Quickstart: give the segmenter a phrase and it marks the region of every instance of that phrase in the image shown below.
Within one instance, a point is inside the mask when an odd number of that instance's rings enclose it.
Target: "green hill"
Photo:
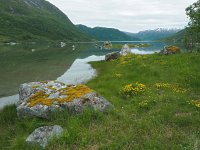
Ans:
[[[184,29],[178,32],[174,35],[170,37],[163,39],[161,40],[163,41],[167,41],[171,42],[169,41],[182,42],[183,41],[186,33],[186,30]]]
[[[56,7],[50,3],[44,0],[0,0],[0,42],[14,41],[18,41],[33,40],[37,39],[42,40],[55,40],[78,41],[86,41],[90,40],[90,37],[79,31],[73,23],[69,19],[69,18]]]
[[[92,28],[82,25],[77,25],[78,28],[85,33],[91,36],[95,39],[105,41],[137,41],[141,39],[133,37],[132,37],[117,29],[112,28],[98,27]]]

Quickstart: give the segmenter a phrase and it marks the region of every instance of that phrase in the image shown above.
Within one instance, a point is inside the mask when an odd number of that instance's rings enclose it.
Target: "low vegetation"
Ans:
[[[199,69],[200,57],[199,53],[184,53],[180,54],[163,56],[157,54],[149,55],[129,55],[110,62],[93,62],[92,66],[98,70],[98,76],[86,84],[91,88],[97,91],[113,104],[114,109],[106,112],[92,112],[90,109],[82,114],[73,116],[66,112],[61,114],[57,113],[49,120],[44,120],[36,118],[24,119],[17,118],[15,105],[6,108],[0,112],[0,147],[4,149],[37,149],[37,147],[29,147],[24,142],[27,136],[36,128],[45,125],[53,125],[58,124],[65,128],[65,132],[61,139],[52,141],[47,148],[50,150],[56,149],[60,150],[67,149],[154,149],[199,149],[200,145],[200,113],[200,74]]]

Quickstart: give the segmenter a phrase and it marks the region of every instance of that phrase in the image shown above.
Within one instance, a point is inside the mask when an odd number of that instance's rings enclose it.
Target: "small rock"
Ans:
[[[57,125],[53,126],[46,126],[38,128],[33,132],[30,134],[26,140],[27,143],[31,145],[36,145],[34,144],[41,146],[39,147],[45,148],[48,144],[49,140],[51,140],[53,138],[58,138],[62,135],[64,131],[62,127]]]
[[[60,45],[61,49],[62,48],[66,46],[66,43],[65,42],[61,42]]]

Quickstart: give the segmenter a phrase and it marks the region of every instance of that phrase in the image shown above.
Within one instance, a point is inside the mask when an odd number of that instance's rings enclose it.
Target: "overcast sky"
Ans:
[[[47,0],[55,5],[65,13],[74,24],[83,24],[92,27],[100,26],[105,27],[110,27],[119,29],[123,31],[136,32],[143,30],[149,29],[162,28],[184,28],[187,24],[188,20],[185,14],[185,8],[197,0]]]

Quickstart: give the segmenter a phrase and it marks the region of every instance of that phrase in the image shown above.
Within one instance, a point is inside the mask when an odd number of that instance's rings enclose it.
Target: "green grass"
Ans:
[[[82,114],[75,116],[70,116],[67,112],[53,116],[51,120],[43,120],[35,118],[29,119],[21,119],[17,117],[14,106],[5,108],[0,114],[0,148],[17,149],[32,149],[23,142],[25,138],[37,127],[44,125],[53,125],[57,124],[64,127],[65,132],[61,139],[51,142],[47,149],[51,150],[56,149],[60,150],[69,149],[122,149],[126,150],[139,149],[158,150],[162,149],[167,150],[171,149],[176,150],[185,149],[183,150],[200,149],[200,109],[188,103],[188,101],[195,100],[200,100],[200,70],[199,72],[200,57],[200,53],[184,53],[170,56],[161,56],[157,54],[141,56],[137,55],[132,55],[110,62],[93,62],[92,66],[98,70],[98,77],[90,81],[87,85],[97,91],[107,99],[114,105],[114,109],[104,113],[98,112],[93,112],[89,110]],[[146,86],[146,90],[135,95],[125,96],[120,92],[125,85],[136,82],[142,83]],[[171,86],[159,89],[154,85],[157,83],[166,83]],[[174,91],[178,88],[181,92]],[[34,147],[33,149],[38,149]]]

